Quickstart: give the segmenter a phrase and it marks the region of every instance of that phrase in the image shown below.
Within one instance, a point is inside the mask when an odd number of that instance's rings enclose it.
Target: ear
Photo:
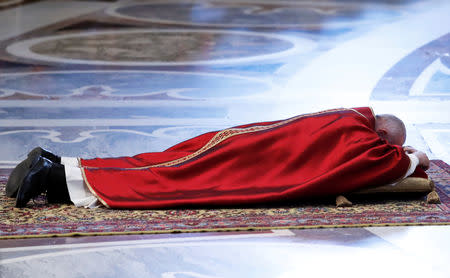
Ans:
[[[386,138],[386,135],[389,133],[385,130],[387,129],[381,128],[376,131],[378,135],[382,138]]]

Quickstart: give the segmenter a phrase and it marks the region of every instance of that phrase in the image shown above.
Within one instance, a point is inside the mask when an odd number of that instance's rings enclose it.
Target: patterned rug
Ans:
[[[92,235],[109,235],[143,233],[157,233],[248,230],[287,228],[351,227],[402,225],[429,225],[450,224],[450,166],[439,160],[433,160],[427,174],[435,181],[442,203],[438,205],[425,204],[423,196],[391,196],[387,198],[377,198],[358,200],[353,207],[343,208],[336,208],[332,200],[313,203],[304,203],[280,207],[262,207],[219,209],[182,209],[160,210],[112,210],[104,208],[94,209],[77,208],[69,205],[48,205],[41,199],[37,204],[24,209],[18,209],[14,207],[15,200],[5,196],[4,191],[7,178],[5,174],[0,176],[0,239],[13,238],[63,236]]]

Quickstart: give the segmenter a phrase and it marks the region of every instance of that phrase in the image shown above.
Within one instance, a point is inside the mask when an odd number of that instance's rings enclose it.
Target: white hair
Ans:
[[[404,142],[406,137],[406,128],[402,120],[395,116],[391,114],[379,114],[381,115],[376,115],[376,130],[380,129],[384,129],[389,133],[385,136],[384,140],[385,139],[390,143],[395,142],[397,138],[400,141]]]

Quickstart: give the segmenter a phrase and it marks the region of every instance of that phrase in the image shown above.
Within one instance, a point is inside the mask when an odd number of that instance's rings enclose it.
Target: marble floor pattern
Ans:
[[[361,0],[319,1],[219,0],[43,1],[22,1],[0,0],[0,171],[8,171],[37,144],[62,155],[89,157],[130,155],[142,152],[159,151],[183,140],[205,132],[244,123],[279,119],[323,109],[339,107],[372,106],[376,113],[395,113],[406,122],[408,133],[407,143],[426,152],[430,158],[450,161],[450,2],[445,0]],[[316,277],[395,277],[450,277],[450,231],[448,226],[419,226],[330,229],[279,230],[262,232],[208,233],[0,240],[0,277],[151,277],[174,278],[250,277],[298,277],[305,275]]]

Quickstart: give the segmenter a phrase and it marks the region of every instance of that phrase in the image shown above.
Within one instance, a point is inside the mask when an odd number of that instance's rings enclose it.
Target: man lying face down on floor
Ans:
[[[427,177],[423,170],[429,168],[429,160],[425,154],[410,147],[402,147],[406,137],[405,126],[401,120],[392,115],[374,115],[369,107],[350,109],[337,109],[302,115],[285,120],[250,124],[204,134],[178,144],[162,152],[140,154],[130,157],[83,159],[60,157],[40,148],[34,149],[13,171],[7,183],[7,196],[16,197],[16,207],[25,207],[29,200],[45,192],[49,203],[72,203],[77,206],[94,207],[101,205],[112,208],[143,209],[195,206],[229,206],[286,201],[342,194],[366,187],[393,183],[412,174]]]

